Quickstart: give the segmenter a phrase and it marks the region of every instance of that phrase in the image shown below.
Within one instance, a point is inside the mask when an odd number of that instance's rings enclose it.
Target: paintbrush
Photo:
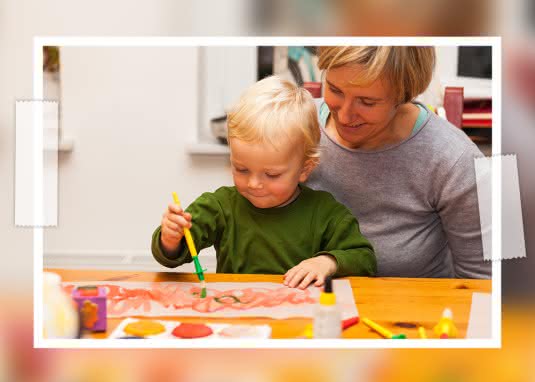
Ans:
[[[192,257],[194,264],[195,268],[195,272],[199,279],[201,287],[201,292],[200,297],[202,298],[206,297],[206,285],[204,275],[204,271],[201,266],[199,261],[198,256],[190,230],[188,228],[184,228],[184,234],[188,248]],[[175,204],[180,207],[181,206],[180,201],[175,191],[172,194]]]

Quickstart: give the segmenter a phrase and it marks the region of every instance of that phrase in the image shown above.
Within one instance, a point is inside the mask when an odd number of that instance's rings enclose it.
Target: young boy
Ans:
[[[190,228],[198,250],[214,245],[217,256],[217,272],[234,273],[284,274],[284,284],[293,287],[305,288],[314,281],[316,286],[322,286],[326,276],[360,276],[375,275],[376,261],[372,245],[360,232],[357,221],[348,209],[333,198],[329,193],[314,190],[302,185],[319,161],[319,146],[320,132],[314,100],[306,90],[276,77],[269,77],[254,84],[241,97],[238,103],[228,115],[228,138],[234,187],[222,187],[212,193],[204,193],[184,211],[175,205],[170,204],[152,238],[152,254],[160,264],[173,268],[193,260],[183,237],[184,227]]]

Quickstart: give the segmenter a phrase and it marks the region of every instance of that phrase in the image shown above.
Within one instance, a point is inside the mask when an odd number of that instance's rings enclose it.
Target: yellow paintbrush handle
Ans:
[[[185,228],[184,231],[184,233],[186,240],[190,253],[193,258],[197,256],[197,253],[192,237],[189,229]]]
[[[184,234],[188,248],[192,257],[196,257],[197,256],[197,252],[189,229],[188,228],[184,228]],[[175,205],[181,206],[180,201],[176,192],[173,192],[172,194],[174,201]]]

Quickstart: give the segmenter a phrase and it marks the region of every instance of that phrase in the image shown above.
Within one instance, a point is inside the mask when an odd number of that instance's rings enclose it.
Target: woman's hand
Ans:
[[[287,271],[284,277],[284,285],[291,287],[297,287],[301,289],[305,288],[315,280],[314,286],[323,286],[326,277],[335,273],[337,268],[337,263],[334,257],[330,255],[320,255],[309,259],[304,260],[296,266]]]
[[[163,213],[161,224],[161,243],[164,250],[168,252],[175,252],[179,247],[180,242],[184,234],[184,228],[191,228],[191,214],[183,211],[182,208],[174,204],[169,204],[168,209]]]

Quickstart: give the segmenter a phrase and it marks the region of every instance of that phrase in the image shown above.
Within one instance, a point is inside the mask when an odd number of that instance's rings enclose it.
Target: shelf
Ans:
[[[492,126],[469,126],[463,125],[463,130],[466,129],[492,129]]]
[[[60,152],[72,152],[74,148],[74,140],[71,138],[64,138],[58,142],[57,147],[57,151]],[[56,146],[55,145],[53,146],[45,145],[44,150],[47,151],[51,151],[56,150]]]
[[[192,155],[230,155],[229,147],[223,144],[206,142],[196,142],[190,144],[187,148],[187,152]]]

